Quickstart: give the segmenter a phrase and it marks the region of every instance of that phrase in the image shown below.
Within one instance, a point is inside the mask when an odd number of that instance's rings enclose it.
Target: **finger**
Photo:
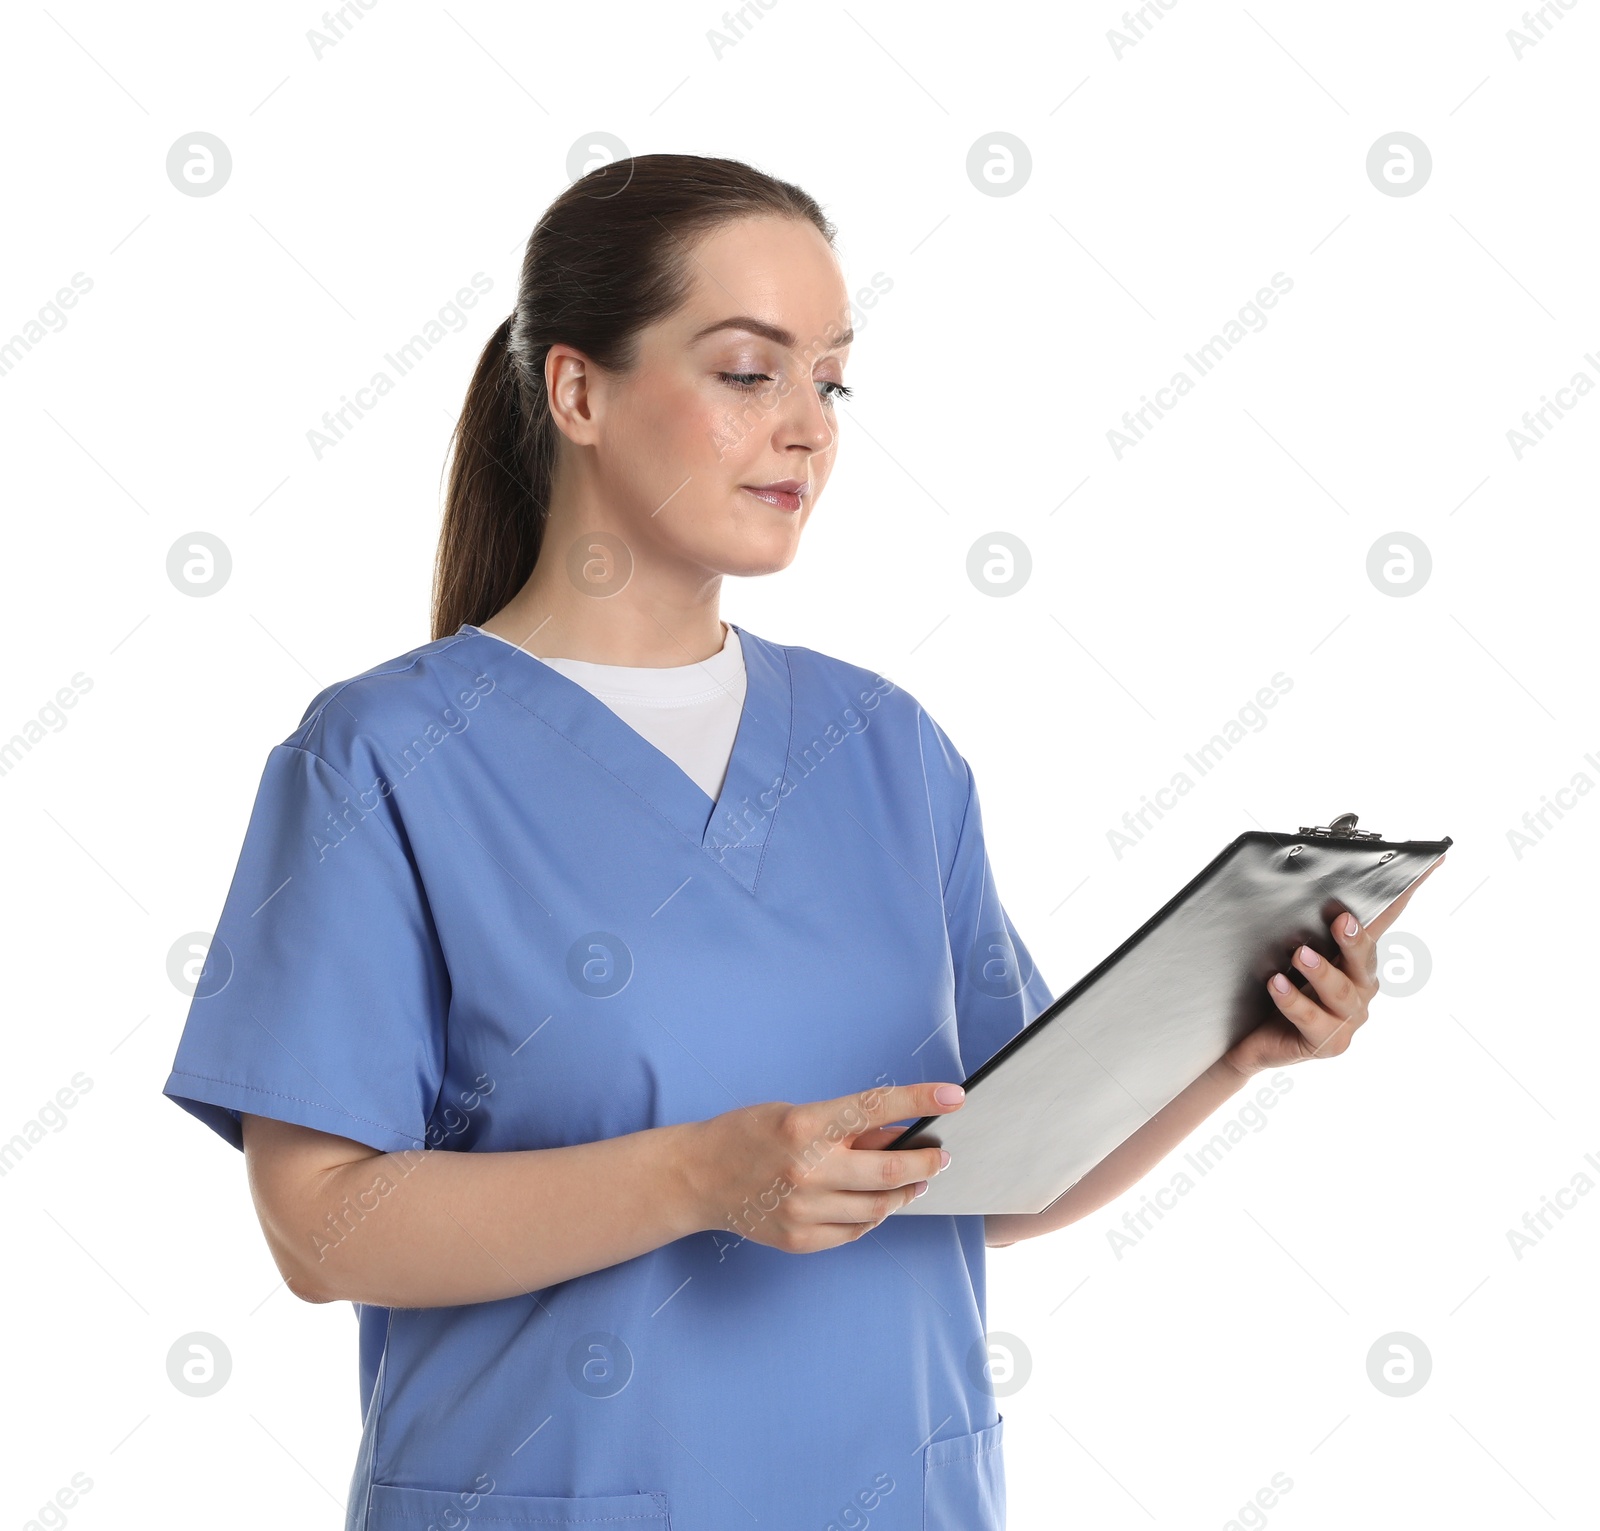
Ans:
[[[1301,945],[1290,958],[1294,965],[1311,984],[1323,1006],[1337,1017],[1355,1019],[1365,1007],[1363,996],[1347,974],[1308,945]]]
[[[858,1149],[880,1149],[903,1133],[906,1128],[902,1125],[895,1125],[867,1128],[853,1139],[852,1146]]]
[[[869,1128],[850,1139],[850,1146],[856,1149],[868,1149],[875,1150],[885,1148],[906,1133],[911,1123],[898,1123],[885,1126]]]
[[[1336,1055],[1348,1046],[1352,1028],[1350,1023],[1324,1010],[1307,995],[1298,990],[1284,974],[1278,973],[1270,978],[1267,985],[1268,992],[1278,1009],[1300,1033],[1305,1042],[1307,1056]]]
[[[1376,943],[1369,928],[1362,926],[1352,913],[1346,912],[1338,916],[1331,922],[1330,929],[1341,952],[1341,963],[1347,975],[1368,990],[1374,991],[1378,988],[1377,951]]]
[[[938,1145],[914,1148],[873,1151],[856,1148],[847,1153],[830,1156],[819,1185],[832,1189],[859,1192],[894,1190],[935,1176],[950,1162],[949,1152]]]
[[[946,1114],[958,1108],[964,1099],[962,1085],[949,1082],[925,1082],[898,1086],[874,1086],[866,1091],[812,1104],[810,1125],[831,1140],[837,1136],[852,1136],[870,1128],[905,1119]]]
[[[913,1201],[917,1196],[916,1185],[926,1182],[915,1182],[909,1185],[884,1192],[868,1193],[856,1191],[842,1191],[827,1193],[814,1198],[807,1210],[807,1215],[826,1225],[855,1225],[851,1232],[860,1232],[860,1224],[875,1225]]]

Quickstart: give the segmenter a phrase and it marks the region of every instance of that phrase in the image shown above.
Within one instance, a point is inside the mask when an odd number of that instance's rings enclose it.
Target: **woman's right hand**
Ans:
[[[949,1160],[941,1147],[882,1150],[903,1128],[884,1125],[956,1111],[964,1099],[960,1084],[933,1082],[871,1089],[853,1095],[804,1104],[770,1102],[731,1111],[688,1126],[684,1170],[697,1211],[698,1229],[729,1232],[789,1253],[811,1253],[856,1240],[913,1199]]]

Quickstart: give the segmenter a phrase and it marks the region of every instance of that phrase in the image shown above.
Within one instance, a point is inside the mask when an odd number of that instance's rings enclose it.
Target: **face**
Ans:
[[[787,567],[833,466],[850,319],[848,296],[834,252],[810,222],[747,217],[705,236],[692,249],[693,286],[680,310],[641,332],[636,365],[625,374],[608,373],[566,347],[553,347],[547,369],[553,409],[563,432],[581,448],[581,471],[594,477],[583,499],[604,508],[605,519],[642,555],[716,573],[758,575]]]

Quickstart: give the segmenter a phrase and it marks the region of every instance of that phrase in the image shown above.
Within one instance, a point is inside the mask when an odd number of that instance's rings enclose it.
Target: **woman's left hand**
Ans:
[[[1442,856],[1369,927],[1362,928],[1352,915],[1341,912],[1329,926],[1342,957],[1333,964],[1305,945],[1298,948],[1291,959],[1296,969],[1310,982],[1312,993],[1303,992],[1282,973],[1272,975],[1266,988],[1284,1018],[1267,1021],[1237,1042],[1219,1062],[1247,1077],[1264,1070],[1345,1052],[1355,1031],[1366,1021],[1369,1005],[1378,992],[1376,941],[1402,912],[1413,894],[1446,858]],[[1354,926],[1354,934],[1346,935],[1347,926]]]

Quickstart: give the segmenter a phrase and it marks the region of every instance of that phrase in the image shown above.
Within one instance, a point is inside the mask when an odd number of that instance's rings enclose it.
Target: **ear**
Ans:
[[[598,439],[604,403],[604,387],[599,369],[581,352],[564,343],[550,347],[545,359],[545,380],[550,412],[556,427],[570,440],[579,445],[594,445]]]

